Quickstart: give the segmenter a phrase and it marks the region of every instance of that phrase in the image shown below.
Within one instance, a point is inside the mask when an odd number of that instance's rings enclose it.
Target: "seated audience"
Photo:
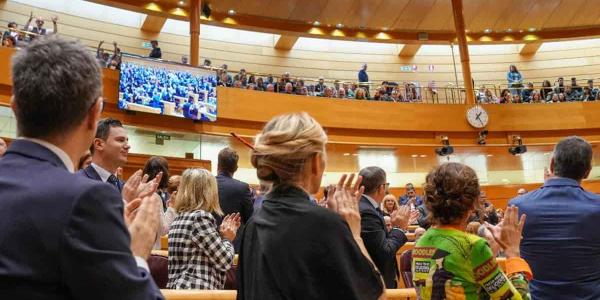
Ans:
[[[591,96],[589,100],[587,101],[598,100],[598,93],[599,89],[595,87],[594,88],[594,84],[593,79],[590,79],[586,82],[588,83],[588,87],[590,91]]]
[[[158,42],[157,40],[153,40],[152,39],[151,44],[152,49],[149,55],[150,58],[161,59],[162,57],[162,53],[160,47],[158,47]]]
[[[549,80],[544,80],[541,88],[540,91],[541,98],[545,101],[546,101],[550,100],[551,96],[552,92],[553,94],[553,89],[551,84]]]
[[[102,72],[93,55],[79,42],[54,36],[37,39],[26,48],[16,53],[12,59],[12,105],[15,115],[19,139],[12,142],[6,154],[0,161],[0,230],[0,254],[0,294],[3,299],[164,299],[153,280],[146,263],[159,228],[160,203],[141,194],[135,195],[136,200],[124,207],[122,197],[116,190],[102,183],[75,174],[75,164],[92,143],[102,108]]]
[[[318,82],[315,86],[315,90],[314,90],[317,95],[321,95],[324,91],[325,88],[327,87],[324,82],[324,78],[325,77],[321,76],[318,78]]]
[[[267,123],[261,133],[257,135],[251,157],[252,164],[256,169],[258,179],[274,183],[272,189],[267,195],[260,210],[249,220],[243,234],[238,266],[238,299],[378,299],[383,295],[384,287],[379,273],[373,264],[360,236],[360,217],[357,205],[361,178],[352,186],[353,174],[349,179],[344,175],[339,181],[333,196],[327,198],[327,208],[312,204],[309,194],[318,193],[326,163],[325,147],[328,139],[321,126],[306,113],[280,115]]]
[[[226,272],[232,267],[234,255],[233,241],[240,223],[239,214],[227,215],[218,227],[213,214],[222,215],[222,211],[219,205],[216,179],[209,171],[202,169],[188,169],[183,172],[175,204],[175,210],[178,214],[172,223],[169,230],[169,259],[168,263],[169,279],[166,288],[173,289],[207,289],[212,290],[223,289],[225,284]]]
[[[362,178],[362,185],[364,192],[360,200],[359,205],[361,221],[361,236],[368,252],[373,259],[375,264],[382,274],[386,288],[396,288],[397,278],[397,270],[396,253],[408,240],[405,234],[409,224],[411,224],[411,217],[416,220],[417,216],[417,212],[412,213],[409,206],[403,206],[390,215],[392,226],[392,230],[388,232],[386,230],[382,212],[379,208],[387,191],[387,187],[386,174],[384,170],[378,167],[373,166],[364,168],[358,173]]]
[[[7,144],[5,140],[1,138],[0,139],[0,157],[2,157],[5,153],[7,149]]]
[[[534,91],[534,86],[532,82],[528,82],[525,89],[523,89],[523,90],[520,96],[521,96],[522,102],[526,102],[527,103],[531,102],[532,98],[532,95]]]
[[[360,100],[367,100],[366,93],[364,89],[362,88],[357,88],[356,91],[355,95],[355,99]]]
[[[579,90],[574,89],[570,86],[567,86],[566,85],[564,94],[566,101],[579,101],[581,97],[581,96],[578,91]]]
[[[559,77],[557,80],[557,82],[554,87],[554,93],[557,94],[564,93],[565,89],[564,83],[564,79],[563,77]]]
[[[385,215],[384,217],[384,221],[387,233],[388,232],[390,232],[393,228],[391,221],[391,217],[389,215]]]
[[[499,103],[498,102],[498,98],[494,95],[490,89],[486,89],[484,94],[483,98],[481,98],[480,103],[487,104]]]
[[[561,140],[555,147],[550,164],[550,171],[554,176],[547,179],[542,187],[510,201],[510,205],[516,205],[522,213],[527,214],[528,221],[524,228],[521,248],[524,259],[530,264],[535,275],[534,279],[530,282],[531,294],[534,299],[600,299],[600,237],[596,230],[600,224],[600,196],[594,193],[588,192],[581,186],[581,181],[589,176],[591,171],[593,154],[591,145],[581,137],[571,136]],[[505,221],[509,218],[506,214]]]
[[[579,94],[583,93],[582,92],[582,87],[577,84],[577,82],[576,77],[572,77],[571,80],[571,89]]]
[[[54,33],[58,33],[57,27],[57,23],[58,17],[54,15],[51,19],[53,24],[53,29],[52,31],[48,31],[47,29],[43,27],[45,22],[43,18],[41,17],[37,17],[35,21],[35,26],[30,26],[34,16],[32,11],[29,18],[24,27],[24,30],[33,33],[29,35],[31,40],[35,39],[37,36],[41,36]]]
[[[506,217],[495,236],[499,239],[507,257],[507,275],[501,270],[486,240],[476,236],[464,233],[469,217],[476,207],[479,196],[479,184],[475,171],[468,166],[457,163],[444,163],[433,170],[426,176],[425,193],[425,200],[432,226],[417,242],[414,249],[412,262],[413,278],[419,299],[529,299],[527,284],[532,275],[528,265],[520,256],[519,248],[524,217],[518,218],[518,209],[514,207],[507,208]]]
[[[559,93],[558,96],[558,102],[564,102],[568,101],[566,99],[566,97],[564,93]]]
[[[592,93],[592,90],[588,87],[587,86],[583,88],[583,92],[579,100],[586,102],[588,101],[592,101],[596,100]]]
[[[345,89],[341,88],[340,88],[337,95],[337,98],[340,98],[345,99],[346,98]],[[328,94],[327,89],[328,89],[326,86],[325,90],[326,92],[324,96],[327,94]]]
[[[511,91],[508,90],[510,89],[503,89],[500,94],[501,96],[498,101],[498,103],[503,104],[512,103],[512,96]]]
[[[548,103],[555,103],[559,102],[559,94],[553,93],[552,95],[551,93],[550,100],[546,102]]]
[[[389,195],[385,195],[385,196],[382,203],[382,209],[384,216],[389,216],[397,210],[398,210],[398,203],[395,198],[393,194],[387,194]]]
[[[533,103],[540,103],[545,102],[541,95],[538,91],[533,91],[532,93],[530,102]]]
[[[423,202],[422,203],[422,198],[418,195],[417,194],[413,184],[408,182],[405,186],[405,194],[400,197],[399,202],[400,205],[409,205],[417,207],[421,205]]]

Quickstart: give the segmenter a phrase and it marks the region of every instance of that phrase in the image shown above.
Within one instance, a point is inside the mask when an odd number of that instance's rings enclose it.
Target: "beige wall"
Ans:
[[[211,59],[215,66],[226,62],[233,71],[244,67],[250,71],[279,74],[287,71],[296,76],[314,78],[322,75],[328,78],[347,80],[356,80],[356,73],[361,63],[365,62],[369,63],[369,75],[372,80],[423,81],[435,80],[439,88],[455,80],[451,55],[441,53],[445,51],[421,51],[413,58],[401,58],[391,53],[366,54],[364,50],[351,50],[322,49],[281,51],[275,49],[267,42],[247,44],[219,41],[212,34],[211,39],[201,39],[200,57]],[[534,56],[525,57],[518,54],[518,47],[503,47],[503,51],[472,51],[471,61],[473,74],[476,84],[486,83],[504,84],[506,72],[509,64],[517,64],[527,81],[540,82],[545,79],[553,81],[559,76],[571,77],[576,76],[582,79],[600,77],[600,43],[592,41],[588,43],[577,43],[576,47],[566,42],[562,45],[544,48]],[[79,39],[94,48],[101,39],[106,41],[105,47],[110,48],[113,40],[118,42],[123,51],[143,55],[150,52],[141,45],[150,39],[158,39],[165,59],[179,61],[182,55],[188,54],[188,36],[164,33],[157,35],[141,32],[139,28],[124,26],[37,8],[11,1],[0,2],[0,19],[4,28],[7,22],[13,20],[21,24],[25,22],[30,10],[34,10],[36,14],[48,17],[55,14],[60,17],[59,30],[61,34]],[[400,72],[400,66],[415,64],[419,67],[417,72]],[[436,67],[432,73],[427,67],[432,64]],[[460,73],[460,62],[457,67]]]

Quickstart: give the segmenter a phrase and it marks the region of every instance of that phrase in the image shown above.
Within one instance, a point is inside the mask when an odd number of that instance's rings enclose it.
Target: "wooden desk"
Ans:
[[[225,290],[161,290],[166,300],[235,300],[237,295],[237,291]],[[386,296],[388,300],[398,300],[417,299],[416,291],[413,289],[388,289],[386,292]]]

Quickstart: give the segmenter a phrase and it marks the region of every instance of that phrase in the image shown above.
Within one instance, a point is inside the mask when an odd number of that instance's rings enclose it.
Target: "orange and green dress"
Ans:
[[[455,299],[475,300],[484,299],[508,299],[512,300],[523,299],[530,299],[528,285],[532,274],[526,262],[520,258],[509,258],[506,263],[507,275],[500,269],[490,248],[484,239],[450,227],[431,228],[420,238],[412,252],[412,268],[413,280],[420,299],[428,300]]]

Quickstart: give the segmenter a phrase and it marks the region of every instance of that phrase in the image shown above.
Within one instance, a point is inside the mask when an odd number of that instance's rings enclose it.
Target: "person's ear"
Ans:
[[[591,172],[591,168],[589,168],[585,173],[582,179],[583,181],[583,179],[587,179],[589,175]]]
[[[95,103],[90,108],[87,115],[85,120],[87,128],[92,131],[96,132],[98,122],[100,119],[103,106],[103,102],[102,97],[98,97]]]
[[[14,115],[19,115],[17,114],[18,108],[18,107],[15,101],[14,96],[15,95],[11,96],[10,104],[11,110],[12,110]]]
[[[553,157],[550,162],[550,174],[554,174],[555,162]]]

